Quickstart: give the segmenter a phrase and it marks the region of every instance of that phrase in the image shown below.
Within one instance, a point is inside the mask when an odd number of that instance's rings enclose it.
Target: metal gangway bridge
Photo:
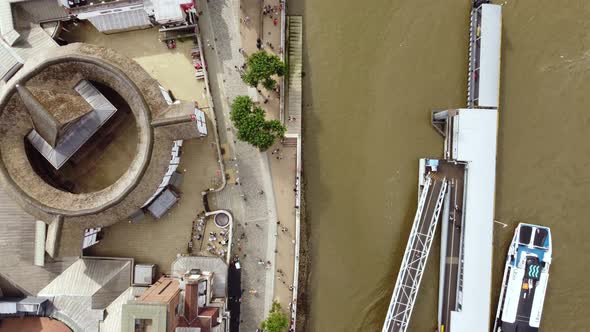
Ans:
[[[447,179],[435,173],[428,173],[425,178],[425,182],[419,197],[417,209],[412,228],[398,275],[382,332],[406,331],[417,295],[427,259],[429,254],[447,190]]]

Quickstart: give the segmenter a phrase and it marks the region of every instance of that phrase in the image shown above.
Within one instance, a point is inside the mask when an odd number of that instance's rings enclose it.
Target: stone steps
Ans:
[[[302,98],[302,65],[303,21],[301,16],[288,16],[288,48],[287,52],[288,56],[289,73],[287,85],[287,115],[285,120],[287,127],[287,134],[301,134]],[[288,119],[294,118],[293,121]]]

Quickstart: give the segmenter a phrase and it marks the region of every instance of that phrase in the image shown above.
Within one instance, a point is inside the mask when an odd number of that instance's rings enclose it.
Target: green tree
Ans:
[[[234,125],[238,131],[238,139],[249,143],[257,147],[263,152],[273,145],[277,138],[282,138],[287,129],[277,120],[265,120],[265,112],[262,108],[255,106],[251,99],[247,96],[237,96],[234,100],[231,106],[231,110],[230,117]]]
[[[285,63],[281,61],[279,57],[273,54],[270,54],[265,51],[259,51],[252,54],[247,58],[247,66],[246,71],[241,78],[249,85],[253,87],[257,87],[260,84],[269,91],[275,88],[277,83],[272,77],[273,75],[282,76],[286,73],[286,67]]]
[[[271,309],[268,316],[266,320],[261,323],[261,329],[265,332],[283,332],[288,328],[289,324],[289,320],[286,314],[281,310],[281,306],[277,301],[273,301]]]

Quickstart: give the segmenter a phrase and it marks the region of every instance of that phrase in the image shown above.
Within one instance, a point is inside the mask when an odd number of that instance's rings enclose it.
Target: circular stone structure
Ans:
[[[163,117],[169,107],[161,93],[159,84],[134,61],[106,48],[77,43],[49,50],[28,60],[3,88],[0,97],[0,183],[8,194],[29,213],[41,220],[48,222],[62,219],[67,222],[79,222],[86,227],[107,226],[124,219],[142,206],[153,194],[160,184],[169,164],[171,147],[175,139],[181,139],[173,126],[153,126],[153,121]],[[60,88],[67,94],[83,79],[106,86],[117,93],[129,107],[134,119],[137,130],[135,153],[128,167],[118,179],[103,189],[91,192],[69,192],[53,185],[35,171],[27,154],[25,141],[33,129],[42,132],[45,128],[39,128],[42,121],[34,115],[18,87],[22,87],[48,95],[51,102],[43,104],[48,112],[59,118]]]
[[[222,228],[226,228],[229,226],[230,222],[230,216],[224,212],[219,212],[221,213],[215,214],[214,218],[214,222],[217,227]]]

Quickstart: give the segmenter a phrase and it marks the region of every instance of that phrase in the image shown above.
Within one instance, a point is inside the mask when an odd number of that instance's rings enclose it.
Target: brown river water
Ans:
[[[312,265],[310,289],[311,313],[306,331],[377,331],[381,328],[410,228],[416,204],[418,158],[428,156],[441,157],[443,142],[429,124],[429,110],[465,106],[466,93],[468,21],[470,2],[463,0],[430,1],[426,0],[290,0],[290,14],[304,14],[305,50],[305,168],[308,221],[311,225]],[[590,1],[507,0],[504,6],[500,125],[497,172],[496,220],[507,223],[510,227],[495,226],[492,311],[495,315],[504,258],[515,226],[519,221],[552,226],[554,258],[542,322],[542,331],[590,331],[590,258],[590,5]],[[410,331],[431,331],[436,328],[439,242],[435,242],[413,314]]]

